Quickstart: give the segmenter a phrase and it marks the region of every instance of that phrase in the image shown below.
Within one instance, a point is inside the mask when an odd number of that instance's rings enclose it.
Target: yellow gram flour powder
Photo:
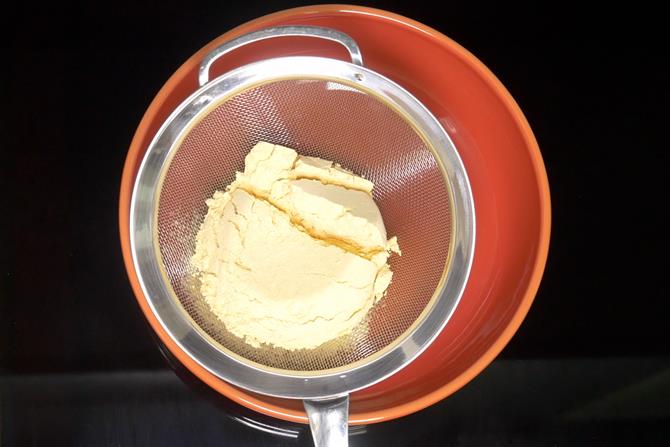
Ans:
[[[265,344],[292,350],[313,348],[349,332],[360,323],[375,302],[382,298],[391,281],[392,273],[387,262],[391,251],[400,253],[395,236],[387,240],[382,217],[371,195],[374,184],[330,161],[299,155],[293,149],[260,141],[245,157],[245,169],[225,191],[218,191],[207,201],[208,212],[197,235],[196,248],[192,262],[200,274],[202,295],[212,310],[231,332],[255,347]]]

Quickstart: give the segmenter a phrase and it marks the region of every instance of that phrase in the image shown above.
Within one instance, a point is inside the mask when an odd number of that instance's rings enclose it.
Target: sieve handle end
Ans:
[[[346,447],[348,444],[348,426],[349,394],[326,399],[312,400],[304,400],[303,403],[308,416],[315,447],[327,447],[342,446]]]
[[[319,38],[336,42],[345,47],[349,53],[352,63],[363,67],[363,61],[360,49],[355,41],[348,35],[339,31],[329,28],[313,26],[279,26],[264,29],[246,34],[223,44],[215,49],[206,56],[200,64],[198,81],[201,87],[209,82],[209,72],[212,64],[218,59],[236,49],[248,44],[272,38],[289,36],[294,37],[310,37]]]

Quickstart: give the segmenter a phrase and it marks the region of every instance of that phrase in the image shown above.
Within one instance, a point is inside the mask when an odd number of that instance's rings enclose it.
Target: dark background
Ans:
[[[143,113],[164,82],[191,54],[228,29],[267,13],[312,2],[243,2],[239,4],[220,2],[91,3],[86,6],[19,4],[1,17],[3,63],[0,67],[0,183],[2,188],[0,314],[0,445],[242,445],[309,444],[303,427],[260,417],[208,392],[184,371],[172,373],[135,301],[123,267],[117,225],[118,190],[125,153]],[[642,4],[588,11],[576,5],[522,7],[503,3],[494,7],[472,2],[444,2],[439,6],[407,1],[371,1],[364,4],[403,14],[433,27],[459,42],[484,62],[513,94],[532,126],[545,159],[552,196],[553,229],[548,265],[537,298],[521,329],[491,367],[451,399],[400,421],[360,429],[351,442],[357,445],[557,445],[668,444],[670,436],[670,342],[668,312],[666,220],[668,155],[669,45],[662,12]]]

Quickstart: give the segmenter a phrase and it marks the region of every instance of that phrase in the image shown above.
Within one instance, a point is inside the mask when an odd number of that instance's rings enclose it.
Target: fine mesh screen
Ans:
[[[293,371],[314,371],[345,367],[388,347],[414,323],[432,298],[445,269],[451,237],[451,218],[448,188],[435,157],[412,127],[396,112],[373,96],[342,84],[324,80],[281,80],[255,87],[232,97],[216,107],[189,132],[177,150],[167,169],[160,194],[157,215],[158,238],[163,265],[175,294],[188,314],[208,335],[225,348],[249,360],[266,366]],[[403,256],[391,255],[390,262],[394,275],[387,294],[352,333],[314,349],[293,351],[271,347],[254,348],[226,330],[200,295],[196,273],[189,262],[195,248],[195,236],[207,211],[205,201],[234,180],[235,171],[244,169],[244,157],[259,140],[294,148],[301,154],[332,160],[374,182],[374,198],[380,209],[389,236],[397,235]]]

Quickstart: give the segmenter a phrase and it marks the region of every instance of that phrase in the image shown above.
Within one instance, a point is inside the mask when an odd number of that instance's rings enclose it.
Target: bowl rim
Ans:
[[[308,423],[304,411],[288,408],[265,400],[255,394],[229,384],[210,373],[195,362],[175,344],[154,316],[142,291],[134,268],[130,246],[130,202],[137,169],[146,149],[140,144],[148,134],[150,123],[177,83],[181,81],[193,65],[198,66],[203,57],[222,42],[275,22],[313,14],[359,14],[398,22],[411,27],[443,46],[447,47],[479,76],[499,98],[517,126],[525,144],[531,161],[539,195],[540,219],[539,238],[531,273],[528,284],[519,305],[500,335],[476,361],[451,381],[436,389],[408,402],[390,407],[350,414],[350,423],[354,425],[379,422],[398,418],[415,412],[434,404],[458,390],[480,373],[503,349],[518,329],[528,312],[538,290],[547,260],[551,227],[551,206],[548,179],[538,144],[528,122],[515,100],[493,73],[470,52],[448,37],[426,25],[400,15],[379,9],[352,5],[328,4],[287,9],[257,18],[236,27],[211,41],[188,59],[176,70],[156,95],[147,109],[132,139],[124,165],[120,188],[119,205],[119,229],[125,267],[135,296],[146,318],[163,343],[193,374],[223,395],[242,405],[268,415],[293,422]]]

